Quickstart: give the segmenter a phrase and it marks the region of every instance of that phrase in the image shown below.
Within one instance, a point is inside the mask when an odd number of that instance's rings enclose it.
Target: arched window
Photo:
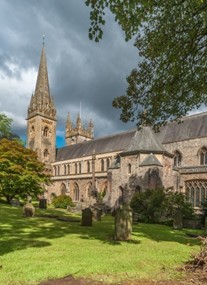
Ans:
[[[68,164],[67,167],[67,174],[70,174],[70,164]]]
[[[200,165],[206,165],[207,163],[207,151],[206,147],[204,147],[200,149],[199,152],[200,161]]]
[[[46,149],[45,149],[43,154],[44,156],[44,158],[48,158],[49,154],[48,150]]]
[[[82,172],[82,166],[80,162],[79,164],[79,174],[83,173]]]
[[[105,160],[101,159],[101,171],[104,171],[104,161]]]
[[[49,128],[46,126],[43,131],[43,136],[48,137],[49,132]]]
[[[35,133],[35,129],[34,125],[32,125],[31,130],[31,136],[34,137]]]
[[[67,173],[67,167],[68,166],[64,165],[64,175],[68,174]]]
[[[61,187],[60,191],[61,195],[66,195],[67,189],[66,190],[66,186],[63,182],[61,185]]]
[[[92,196],[92,185],[90,182],[87,187],[87,194],[89,198]]]
[[[57,169],[57,175],[60,175],[60,166],[58,164]]]
[[[132,169],[131,168],[131,164],[128,164],[128,174],[131,174]]]
[[[74,199],[75,201],[79,201],[79,196],[80,196],[78,184],[76,182],[74,185]]]
[[[104,184],[101,191],[100,195],[102,199],[104,198],[107,192],[107,182],[105,183]]]
[[[181,164],[182,157],[180,152],[176,150],[174,154],[174,166],[178,167],[182,165]]]
[[[77,163],[75,163],[75,174],[77,174]]]
[[[56,166],[53,166],[53,175],[56,176]]]
[[[110,159],[108,157],[106,161],[107,167],[107,171],[110,165]]]
[[[91,171],[91,165],[89,160],[87,163],[87,173],[90,173]]]

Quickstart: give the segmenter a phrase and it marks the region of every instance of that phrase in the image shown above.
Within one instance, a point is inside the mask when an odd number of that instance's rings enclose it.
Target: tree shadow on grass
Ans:
[[[167,241],[168,242],[176,242],[181,244],[185,244],[196,245],[199,243],[199,239],[193,238],[187,235],[187,233],[194,231],[192,230],[187,229],[179,230],[174,230],[172,227],[163,225],[155,224],[145,224],[141,223],[136,225],[133,228],[133,236],[139,238],[148,238],[153,240],[157,242]]]
[[[106,216],[101,222],[94,222],[92,227],[83,227],[78,221],[81,217],[72,217],[71,222],[58,220],[54,218],[41,217],[27,218],[22,216],[22,208],[16,208],[6,205],[0,204],[0,256],[7,253],[31,247],[38,247],[36,248],[46,247],[51,245],[50,240],[62,237],[68,235],[77,235],[77,239],[100,240],[102,243],[117,246],[121,245],[122,243],[113,239],[114,225],[114,218]],[[186,244],[190,242],[192,244],[198,244],[196,240],[192,240],[180,231],[174,231],[168,227],[160,225],[155,225],[139,224],[133,226],[132,241],[124,242],[130,245],[136,244],[139,245],[142,241],[144,237],[149,238],[158,242],[164,241],[175,242]],[[63,212],[47,210],[43,213],[51,213],[52,212],[56,214],[66,216]],[[37,210],[37,214],[41,214],[44,210]]]

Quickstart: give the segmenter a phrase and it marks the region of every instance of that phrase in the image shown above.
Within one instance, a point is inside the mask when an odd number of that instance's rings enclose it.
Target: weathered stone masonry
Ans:
[[[149,127],[144,127],[139,131],[133,130],[97,139],[93,139],[94,129],[93,123],[90,119],[87,127],[83,127],[79,114],[74,127],[68,113],[66,121],[66,146],[58,149],[55,148],[56,134],[56,108],[50,93],[45,50],[43,45],[36,85],[35,92],[32,96],[28,109],[27,126],[27,135],[28,147],[36,151],[40,160],[46,163],[46,170],[52,173],[53,184],[46,188],[46,197],[50,201],[53,196],[63,194],[70,195],[75,203],[92,204],[96,201],[94,197],[99,195],[108,206],[113,207],[119,203],[120,199],[130,199],[134,191],[144,191],[145,189],[162,187],[186,193],[189,199],[195,207],[199,207],[201,202],[207,195],[207,112],[183,118],[182,124],[170,123],[163,127],[158,134]],[[123,189],[127,189],[127,197],[123,197]]]

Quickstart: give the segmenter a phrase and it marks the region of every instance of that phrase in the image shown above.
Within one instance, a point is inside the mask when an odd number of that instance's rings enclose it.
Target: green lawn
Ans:
[[[196,239],[192,239],[186,236],[185,231],[174,231],[170,227],[159,225],[139,224],[133,226],[133,239],[129,242],[116,242],[112,240],[113,232],[113,217],[105,216],[101,222],[94,222],[92,227],[84,227],[80,226],[80,222],[69,222],[59,221],[55,219],[38,217],[32,218],[28,218],[22,217],[22,209],[9,206],[5,204],[0,204],[0,267],[0,285],[22,284],[26,285],[37,284],[42,280],[61,277],[72,274],[76,277],[80,276],[93,278],[99,280],[101,279],[107,282],[128,279],[168,279],[177,278],[179,274],[175,269],[179,267],[189,258],[191,254],[199,249],[198,242]],[[57,213],[57,210],[37,210],[36,214],[45,213]],[[64,215],[64,211],[59,211],[59,215]]]

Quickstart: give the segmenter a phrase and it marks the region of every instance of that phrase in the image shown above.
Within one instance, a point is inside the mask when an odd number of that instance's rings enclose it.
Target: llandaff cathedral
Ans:
[[[32,97],[28,108],[27,125],[27,138],[28,148],[36,151],[40,160],[45,163],[47,171],[52,172],[52,184],[45,189],[45,196],[50,202],[54,195],[69,194],[75,203],[90,205],[95,202],[94,196],[102,197],[105,204],[110,207],[114,207],[123,195],[125,188],[131,195],[135,192],[162,187],[167,188],[173,191],[184,192],[195,208],[199,207],[201,203],[207,196],[207,112],[183,118],[183,122],[179,124],[175,122],[162,127],[159,133],[155,133],[150,127],[144,127],[140,130],[135,129],[109,136],[96,139],[93,138],[93,124],[91,120],[87,128],[83,128],[80,116],[78,116],[75,127],[72,123],[69,114],[66,120],[66,147],[56,148],[56,109],[54,101],[50,94],[45,50],[43,44],[35,91]]]

